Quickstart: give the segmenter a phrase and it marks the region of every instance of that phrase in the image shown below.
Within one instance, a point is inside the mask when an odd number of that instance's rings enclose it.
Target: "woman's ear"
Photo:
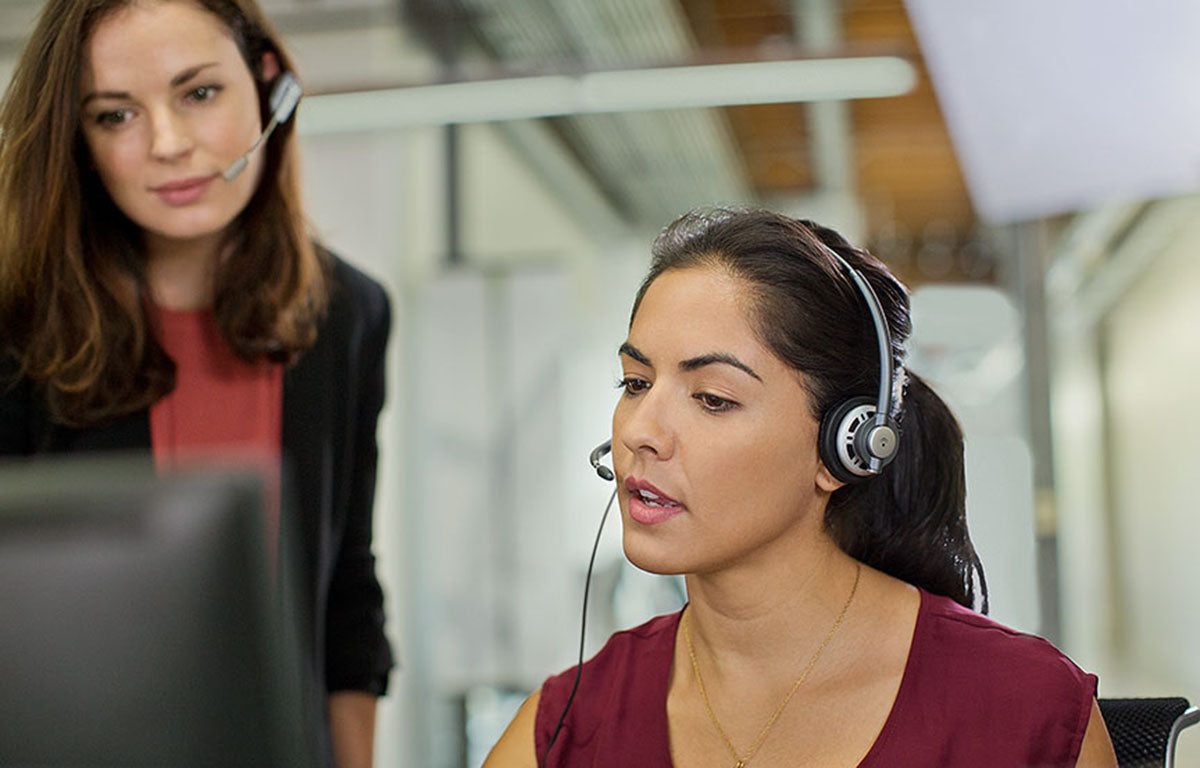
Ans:
[[[265,83],[271,83],[280,75],[280,68],[278,58],[274,52],[268,51],[263,53],[259,63],[259,80]]]
[[[828,470],[823,461],[818,461],[816,480],[817,487],[821,490],[827,493],[832,493],[845,485],[843,481],[839,480]]]

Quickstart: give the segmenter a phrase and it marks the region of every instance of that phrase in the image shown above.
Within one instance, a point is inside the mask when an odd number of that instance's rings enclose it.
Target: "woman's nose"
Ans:
[[[639,397],[625,403],[624,414],[619,410],[614,425],[614,436],[633,454],[661,460],[669,459],[673,454],[675,438],[670,405],[663,389],[652,387]]]
[[[187,121],[175,111],[168,109],[161,109],[151,115],[151,140],[150,153],[155,159],[167,161],[176,159],[190,152],[194,144]]]

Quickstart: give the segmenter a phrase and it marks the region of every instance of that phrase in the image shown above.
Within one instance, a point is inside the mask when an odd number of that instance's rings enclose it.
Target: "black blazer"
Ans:
[[[314,345],[284,375],[282,446],[291,501],[279,528],[284,551],[295,555],[302,638],[317,691],[356,690],[384,694],[394,659],[384,633],[383,594],[375,574],[372,550],[372,516],[377,458],[376,423],[384,398],[385,353],[390,324],[390,305],[382,286],[344,262],[332,257],[330,304]],[[150,451],[151,444],[148,408],[101,428],[73,429],[52,424],[29,381],[15,381],[11,359],[0,359],[0,456],[100,451]]]

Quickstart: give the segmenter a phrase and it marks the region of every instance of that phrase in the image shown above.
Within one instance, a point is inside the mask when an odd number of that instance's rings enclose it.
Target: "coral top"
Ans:
[[[891,713],[859,768],[921,768],[954,766],[1072,767],[1076,762],[1096,691],[1097,677],[1083,672],[1046,640],[1009,629],[952,601],[923,591],[908,660]],[[666,701],[679,612],[613,635],[603,649],[584,665],[579,689],[546,766],[671,768]],[[574,667],[544,682],[535,722],[535,744],[540,761],[574,681]]]
[[[237,357],[221,335],[210,310],[186,311],[171,310],[151,305],[150,312],[158,326],[160,343],[176,364],[175,389],[150,407],[151,444],[155,462],[160,471],[197,466],[256,470],[263,474],[268,541],[273,542],[277,534],[280,502],[280,464],[282,433],[283,365],[266,362],[248,363]]]

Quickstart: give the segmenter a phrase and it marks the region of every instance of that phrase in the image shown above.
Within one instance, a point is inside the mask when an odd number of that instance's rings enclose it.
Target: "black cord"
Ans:
[[[585,582],[581,623],[581,632],[579,648],[579,658],[574,681],[571,691],[555,728],[549,740],[547,748],[539,764],[539,768],[545,768],[549,755],[563,725],[580,683],[586,633],[587,606],[590,587],[590,582],[601,536],[605,522],[617,493],[615,488],[606,506],[598,529],[589,561]]]

